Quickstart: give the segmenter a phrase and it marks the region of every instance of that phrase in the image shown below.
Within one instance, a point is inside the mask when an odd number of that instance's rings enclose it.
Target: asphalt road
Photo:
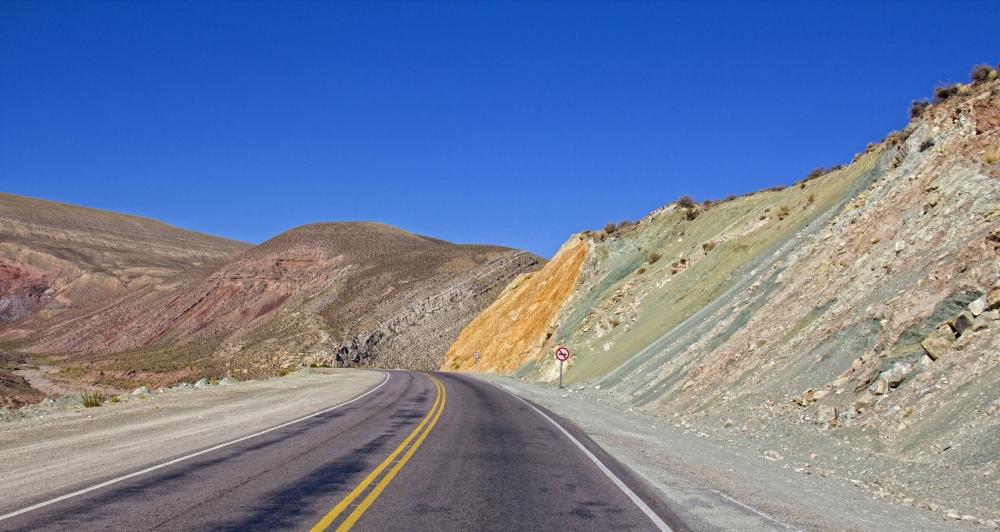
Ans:
[[[354,401],[250,437],[161,463],[151,463],[128,478],[108,478],[47,495],[20,508],[6,508],[0,501],[0,530],[442,530],[687,530],[667,508],[650,495],[645,486],[577,429],[549,412],[489,384],[461,374],[392,371],[385,382]],[[13,515],[35,504],[39,507]]]

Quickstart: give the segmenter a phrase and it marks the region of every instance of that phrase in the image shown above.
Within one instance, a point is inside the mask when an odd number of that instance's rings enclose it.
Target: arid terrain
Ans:
[[[954,518],[1000,519],[1000,458],[995,443],[1000,435],[1000,254],[1000,84],[994,71],[968,84],[937,89],[933,104],[914,102],[911,124],[857,155],[851,164],[818,170],[796,184],[701,204],[684,197],[633,223],[611,224],[604,230],[573,235],[553,261],[509,291],[461,332],[442,368],[472,371],[471,351],[483,352],[478,369],[550,384],[559,375],[552,349],[564,344],[574,353],[565,371],[566,382],[589,400],[666,421],[689,432],[753,448],[764,459],[787,465],[790,473],[834,478],[871,494]],[[492,329],[524,340],[510,347],[490,342]],[[558,306],[542,315],[536,310],[543,305]],[[574,271],[562,271],[572,254]],[[582,259],[575,250],[587,247]]]
[[[530,253],[494,246],[453,244],[374,223],[322,223],[295,228],[256,247],[179,229],[152,220],[0,194],[0,385],[4,404],[17,405],[84,389],[111,395],[145,385],[154,388],[207,377],[263,378],[305,366],[378,366],[423,369],[439,367],[446,350],[466,323],[492,302],[514,277],[537,269],[545,261]]]

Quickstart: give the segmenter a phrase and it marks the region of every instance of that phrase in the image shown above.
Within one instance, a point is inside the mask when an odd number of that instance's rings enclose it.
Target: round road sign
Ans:
[[[560,361],[565,361],[569,359],[570,355],[569,350],[565,347],[558,347],[555,353],[555,357]]]
[[[475,359],[479,359],[480,357],[480,353],[478,352],[474,352],[473,354],[473,358]]]

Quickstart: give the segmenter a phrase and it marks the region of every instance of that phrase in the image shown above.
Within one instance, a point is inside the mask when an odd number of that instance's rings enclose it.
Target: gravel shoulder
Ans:
[[[98,407],[34,405],[19,411],[21,418],[0,423],[0,513],[32,504],[51,494],[68,492],[163,461],[266,429],[350,399],[381,383],[385,373],[373,371],[330,369],[311,375],[290,375],[285,377],[203,389],[154,393],[146,398],[135,398]]]
[[[610,454],[654,487],[662,496],[663,501],[695,530],[908,530],[986,530],[990,528],[975,521],[945,520],[940,513],[915,507],[904,501],[905,497],[881,497],[843,480],[809,473],[787,457],[750,442],[737,442],[731,434],[713,435],[687,429],[677,421],[599,404],[600,390],[559,389],[490,374],[476,376],[547,408],[575,424]],[[863,452],[845,444],[836,450],[846,461]],[[810,449],[801,449],[798,454],[809,453]]]

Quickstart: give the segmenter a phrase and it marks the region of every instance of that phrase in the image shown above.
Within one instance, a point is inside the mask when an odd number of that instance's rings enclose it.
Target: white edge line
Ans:
[[[659,530],[666,532],[673,532],[669,526],[637,495],[626,485],[589,450],[579,441],[566,430],[543,412],[524,399],[510,391],[493,383],[489,383],[506,392],[523,402],[555,426],[593,461],[603,473],[613,481],[632,501],[643,513],[652,520]]]
[[[709,489],[709,491],[726,499],[733,503],[738,505],[760,516],[779,524],[788,529],[798,530],[790,525],[771,516],[766,513],[729,496],[722,492],[714,489]]]
[[[385,372],[385,379],[376,387],[352,399],[325,409],[253,434],[249,435],[162,463],[125,475],[67,494],[0,516],[0,521],[13,517],[71,498],[135,477],[226,447],[320,415],[357,401],[381,388],[390,378],[389,372]]]

